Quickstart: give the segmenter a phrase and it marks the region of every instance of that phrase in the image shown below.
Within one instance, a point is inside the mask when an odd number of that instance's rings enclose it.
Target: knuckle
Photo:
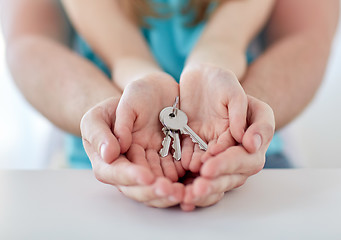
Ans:
[[[94,174],[96,179],[101,182],[103,183],[107,183],[106,182],[103,177],[102,174],[101,175],[97,169],[94,169]]]
[[[245,184],[245,183],[247,179],[246,177],[242,179],[236,184],[235,188],[237,188]]]
[[[253,175],[257,174],[259,172],[264,168],[265,162],[265,154],[263,154],[259,153],[257,156],[258,160],[257,158],[258,161],[256,161],[257,163],[254,167],[249,173],[250,176]]]

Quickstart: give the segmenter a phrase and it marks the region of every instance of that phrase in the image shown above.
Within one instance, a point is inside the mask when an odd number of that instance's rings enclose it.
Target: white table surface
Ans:
[[[25,171],[0,171],[0,240],[23,239],[157,239],[163,240],[188,239],[304,239],[341,239],[341,169],[297,169],[295,170],[264,170],[260,173],[250,178],[244,186],[227,194],[220,203],[212,207],[197,210],[189,213],[183,212],[177,207],[169,209],[154,209],[126,198],[113,187],[98,182],[91,171],[67,170]]]

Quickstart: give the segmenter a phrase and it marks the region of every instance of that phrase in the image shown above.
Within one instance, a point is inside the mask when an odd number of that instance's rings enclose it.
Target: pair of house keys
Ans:
[[[207,144],[187,125],[188,121],[187,115],[177,107],[179,101],[179,97],[177,97],[172,107],[167,107],[162,110],[159,115],[159,119],[163,126],[162,130],[165,136],[162,142],[162,147],[159,153],[161,157],[165,157],[169,154],[169,150],[172,139],[173,141],[172,147],[174,151],[173,158],[178,161],[181,159],[181,149],[180,134],[186,134],[190,136],[193,142],[199,145],[200,149],[207,151]]]

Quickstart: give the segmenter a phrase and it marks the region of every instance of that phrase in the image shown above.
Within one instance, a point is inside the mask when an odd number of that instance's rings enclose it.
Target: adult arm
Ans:
[[[124,4],[123,1],[113,0],[102,0],[98,2],[91,0],[63,0],[63,3],[73,24],[78,31],[85,39],[93,49],[113,72],[113,79],[122,90],[132,81],[150,74],[162,72],[160,68],[154,59],[149,49],[147,44],[140,31],[138,26],[133,22],[120,4]]]
[[[267,29],[267,37],[270,45],[263,55],[252,64],[248,70],[242,84],[246,93],[251,95],[269,104],[274,111],[277,129],[281,128],[298,115],[306,106],[310,102],[322,81],[332,42],[338,20],[339,6],[339,0],[322,1],[318,0],[278,0],[276,4]]]
[[[80,135],[79,125],[82,117],[86,111],[99,102],[113,96],[120,96],[120,93],[103,73],[90,63],[70,50],[66,45],[68,37],[67,25],[59,8],[57,1],[49,0],[1,0],[1,4],[7,8],[2,7],[2,22],[7,48],[7,62],[14,80],[23,94],[32,105],[52,122],[64,130],[76,135]]]

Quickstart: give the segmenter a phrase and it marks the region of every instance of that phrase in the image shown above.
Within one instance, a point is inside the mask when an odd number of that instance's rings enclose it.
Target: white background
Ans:
[[[54,127],[43,117],[32,108],[20,94],[10,77],[4,61],[4,43],[0,32],[0,168],[26,168],[24,169],[54,168],[63,166],[64,155],[62,142],[63,138],[62,132]],[[324,81],[315,98],[304,112],[294,121],[280,132],[285,137],[286,144],[286,151],[290,156],[299,166],[306,167],[341,167],[341,78],[341,28],[339,23],[339,28],[335,38],[334,45],[330,58]],[[301,93],[304,94],[304,88]]]

